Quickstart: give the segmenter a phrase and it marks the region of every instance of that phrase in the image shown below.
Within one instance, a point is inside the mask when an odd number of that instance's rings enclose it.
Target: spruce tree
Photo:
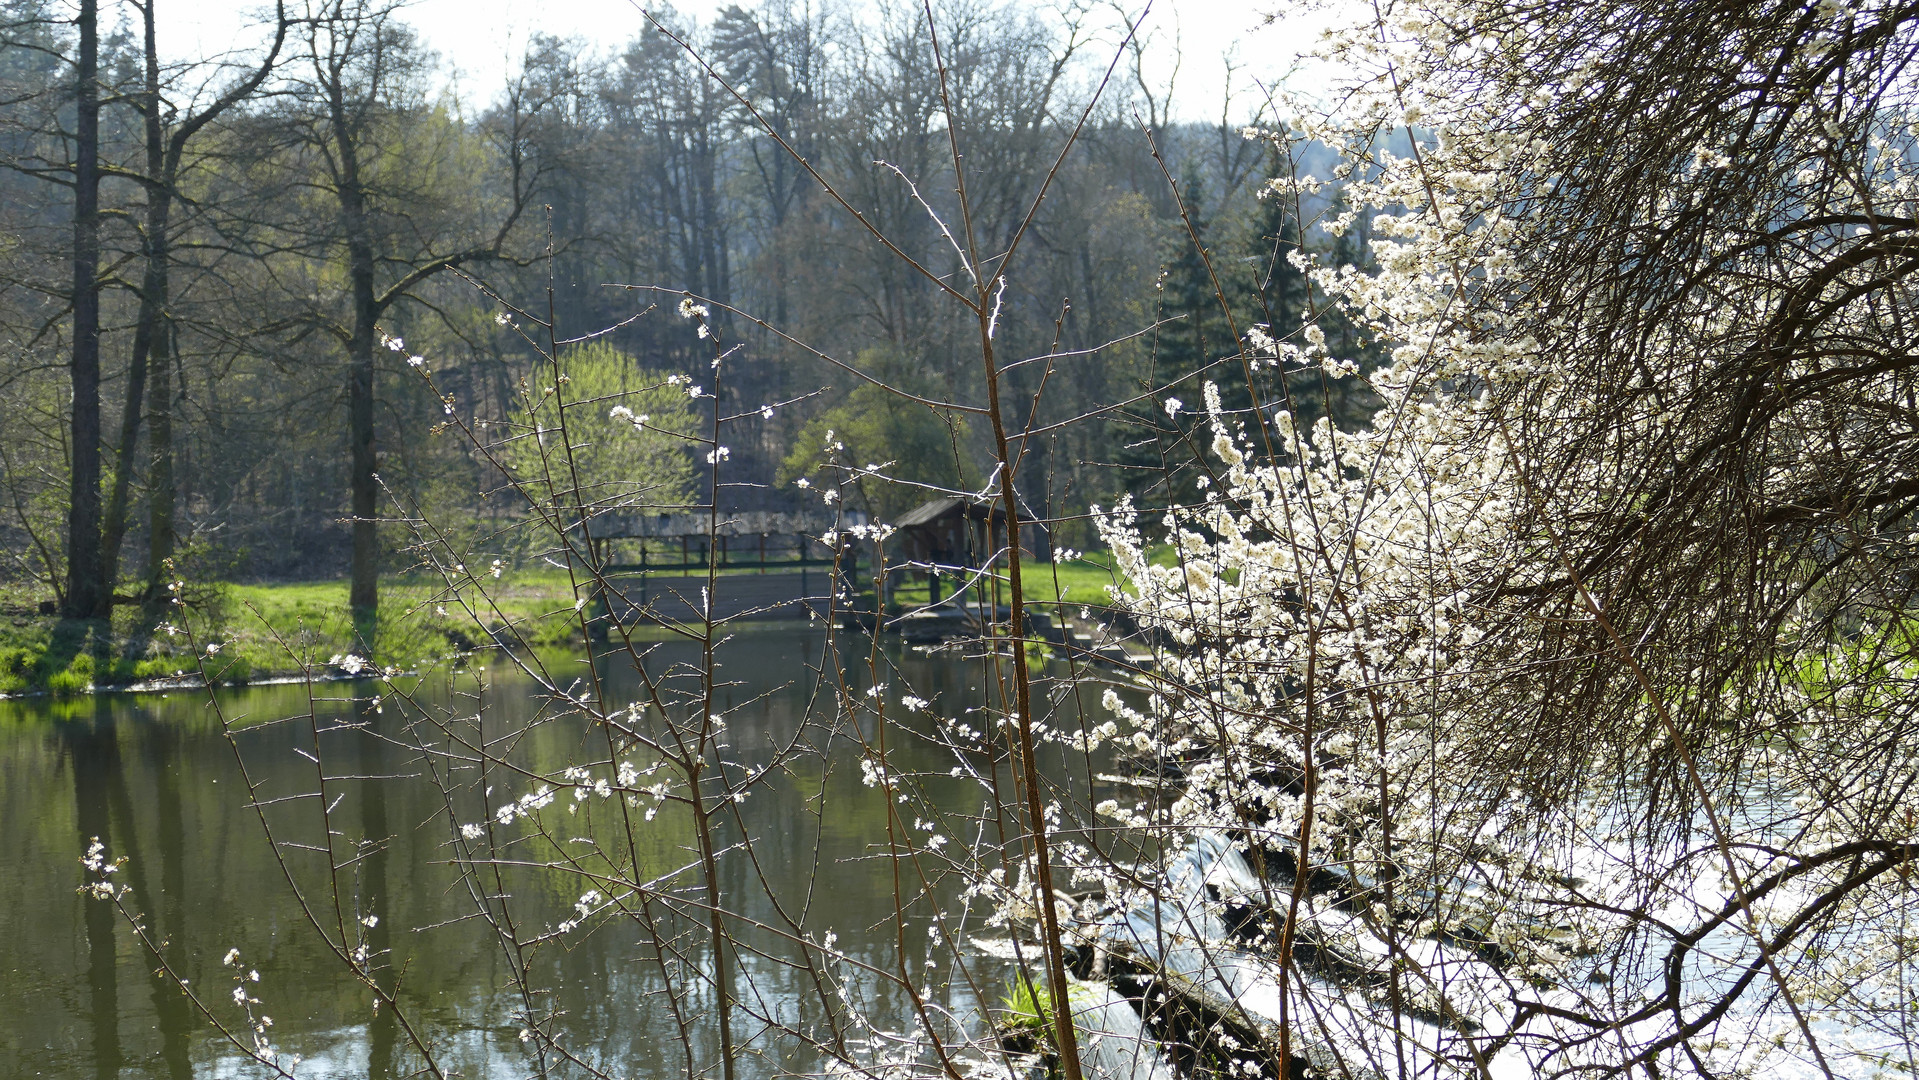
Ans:
[[[1229,402],[1245,399],[1245,380],[1233,331],[1215,284],[1211,240],[1214,224],[1208,212],[1205,184],[1190,162],[1183,170],[1178,192],[1184,220],[1177,222],[1158,284],[1157,327],[1151,342],[1151,359],[1142,381],[1142,390],[1161,390],[1152,400],[1143,402],[1122,422],[1120,463],[1126,470],[1126,487],[1147,506],[1185,500],[1194,495],[1195,459],[1204,443],[1203,383],[1216,382]]]
[[[1318,326],[1333,358],[1353,361],[1362,373],[1377,367],[1381,357],[1378,344],[1365,338],[1346,313],[1315,292],[1305,273],[1294,263],[1293,255],[1304,249],[1299,199],[1270,190],[1273,181],[1292,178],[1292,164],[1275,146],[1269,158],[1267,178],[1247,244],[1244,262],[1248,269],[1239,324],[1243,332],[1256,325],[1274,341],[1304,343],[1307,325]],[[1288,408],[1301,431],[1327,416],[1345,431],[1366,425],[1378,403],[1363,377],[1329,378],[1320,367],[1285,364],[1261,372],[1259,405],[1267,409]],[[1333,266],[1366,263],[1365,238],[1348,231],[1318,253]],[[1327,216],[1333,216],[1343,203],[1343,195],[1335,195]],[[1237,407],[1230,397],[1227,408]]]

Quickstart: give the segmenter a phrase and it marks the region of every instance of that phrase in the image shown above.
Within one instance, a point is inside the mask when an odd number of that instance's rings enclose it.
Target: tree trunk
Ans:
[[[164,350],[154,349],[154,338],[165,333],[158,294],[165,288],[165,270],[154,264],[162,257],[149,250],[149,262],[143,281],[143,295],[128,368],[128,380],[111,485],[105,507],[100,556],[101,579],[109,591],[118,579],[119,557],[126,530],[130,499],[130,488],[137,441],[145,407],[145,394],[153,354],[164,355]],[[149,207],[149,226],[153,224],[156,212]],[[156,242],[149,238],[149,249]]]
[[[162,322],[160,339],[155,342],[152,363],[152,410],[148,420],[151,457],[148,475],[149,545],[145,595],[145,620],[150,627],[168,618],[167,602],[171,595],[166,587],[175,539],[174,511],[176,495],[174,473],[173,420],[173,353],[170,326]]]
[[[353,325],[348,345],[348,424],[352,542],[349,604],[360,651],[369,658],[373,657],[377,626],[379,554],[377,528],[378,481],[374,423],[374,379],[378,308],[375,297],[375,267],[366,214],[366,197],[358,168],[356,135],[348,122],[341,87],[331,87],[332,116],[339,172],[338,195],[348,247],[348,270],[353,310]]]
[[[730,271],[725,242],[725,227],[718,192],[717,176],[718,168],[717,155],[712,143],[712,120],[708,117],[697,135],[695,160],[699,187],[698,226],[707,295],[722,304],[730,303]]]
[[[370,657],[377,623],[379,554],[376,522],[378,483],[374,433],[374,309],[371,290],[371,259],[367,258],[365,279],[359,272],[359,252],[354,253],[354,281],[355,332],[349,346],[348,417],[350,452],[350,488],[352,523],[352,545],[349,604],[360,647]]]
[[[138,320],[135,327],[112,484],[106,507],[101,549],[102,579],[109,590],[117,583],[120,551],[126,529],[131,475],[143,413],[145,392],[156,336],[165,336],[168,328],[164,322],[167,300],[171,197],[170,176],[162,176],[166,169],[166,150],[160,115],[158,63],[153,4],[142,7],[144,29],[145,84],[143,97],[148,185],[146,189],[147,215],[145,245],[146,262]],[[164,345],[157,354],[166,357]]]
[[[79,18],[79,59],[76,79],[75,194],[73,261],[73,336],[70,372],[73,396],[71,424],[71,480],[68,519],[66,617],[88,619],[110,615],[111,583],[102,583],[100,551],[101,503],[101,421],[99,395],[98,170],[97,0],[81,0]]]

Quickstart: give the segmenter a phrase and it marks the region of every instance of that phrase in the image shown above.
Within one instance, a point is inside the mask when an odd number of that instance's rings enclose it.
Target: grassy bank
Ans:
[[[43,596],[28,586],[0,585],[0,693],[45,692],[69,694],[198,674],[203,669],[217,681],[235,683],[298,672],[356,650],[345,580],[269,584],[213,584],[190,589],[177,621],[187,633],[139,635],[136,608],[118,608],[112,629],[36,613]],[[414,667],[467,651],[510,623],[533,648],[564,648],[580,645],[572,590],[563,571],[509,571],[500,580],[482,579],[486,594],[472,615],[450,599],[438,579],[398,576],[383,578],[374,652],[381,663]],[[1102,605],[1115,576],[1107,556],[1094,554],[1066,563],[1027,563],[1023,584],[1029,602]],[[927,590],[923,576],[896,591],[896,603],[924,603]],[[214,655],[204,653],[209,643],[220,646]]]
[[[39,598],[16,587],[0,592],[0,608],[7,616],[0,626],[0,693],[34,692],[79,693],[95,686],[117,686],[196,674],[205,659],[207,673],[218,681],[235,683],[295,672],[356,651],[345,580],[313,582],[208,586],[195,590],[177,619],[186,633],[140,635],[136,609],[118,609],[110,633],[104,626],[37,614]],[[541,570],[487,582],[486,604],[472,616],[451,600],[439,581],[398,576],[383,580],[373,651],[383,663],[413,666],[469,650],[489,632],[510,623],[535,647],[566,646],[578,640],[572,593],[563,573]],[[217,653],[205,654],[207,644],[218,644]]]

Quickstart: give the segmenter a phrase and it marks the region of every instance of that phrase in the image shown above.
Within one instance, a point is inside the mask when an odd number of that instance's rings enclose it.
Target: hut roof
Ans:
[[[894,523],[896,528],[909,528],[931,524],[973,501],[956,496],[945,496],[928,501],[900,516]]]
[[[930,500],[907,512],[892,522],[896,528],[903,529],[928,526],[950,516],[963,516],[974,521],[991,520],[998,523],[1005,514],[997,496],[944,496]]]

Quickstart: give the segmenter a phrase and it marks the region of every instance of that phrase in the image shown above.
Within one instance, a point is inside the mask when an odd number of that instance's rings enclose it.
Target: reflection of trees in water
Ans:
[[[91,721],[66,721],[59,726],[72,773],[79,850],[85,851],[95,839],[110,846],[114,841],[108,792],[110,778],[119,772],[119,750],[111,720],[101,716]],[[122,1057],[120,1038],[115,933],[116,913],[108,904],[87,902],[83,906],[88,958],[87,971],[95,1075],[105,1080],[117,1077]]]
[[[627,829],[617,800],[594,796],[567,815],[568,794],[551,809],[570,844],[516,831],[505,835],[499,886],[484,861],[473,864],[496,911],[509,912],[528,947],[530,994],[521,995],[500,943],[472,930],[481,925],[447,858],[445,814],[462,824],[485,821],[477,766],[455,774],[449,801],[424,777],[417,709],[388,693],[379,713],[368,688],[337,686],[309,701],[301,688],[259,687],[221,697],[277,835],[290,846],[319,840],[312,762],[294,748],[307,746],[302,708],[318,712],[349,942],[367,945],[371,982],[401,1002],[447,1067],[473,1070],[520,1053],[518,1014],[526,1001],[570,1050],[619,1073],[669,1076],[713,1067],[711,955],[699,925],[703,890],[684,868],[696,843],[686,807],[642,798]],[[116,875],[176,975],[191,979],[226,1021],[233,970],[218,964],[228,947],[240,948],[282,1050],[304,1055],[315,1074],[399,1078],[424,1063],[398,1018],[311,935],[255,824],[231,749],[201,700],[187,697],[111,697],[76,704],[36,728],[8,724],[0,748],[4,766],[53,749],[76,770],[71,791],[60,777],[57,838],[32,870],[65,890],[75,883],[77,846],[96,834],[125,865]],[[751,800],[714,809],[722,900],[739,920],[735,999],[825,1041],[850,1028],[820,1002],[813,970],[794,960],[795,943],[775,929],[774,899],[814,932],[836,931],[850,966],[831,977],[894,963],[884,796],[861,781],[859,734],[871,725],[835,717],[835,684],[844,678],[863,696],[874,675],[818,633],[741,638],[721,654],[727,776],[757,770],[795,732],[813,749],[767,779]],[[74,911],[72,961],[45,966],[51,983],[103,996],[90,1014],[85,998],[46,1011],[81,1029],[63,1075],[149,1075],[181,1080],[235,1055],[206,1034],[176,986],[156,977],[145,994],[138,983],[158,966],[112,921],[110,904],[85,904],[94,939]],[[554,776],[604,737],[598,728],[552,712],[526,682],[488,683],[485,740],[526,771]],[[551,864],[565,850],[581,858],[588,839],[623,878],[653,882],[652,891],[623,916],[544,941],[589,883]],[[889,646],[888,657],[922,694],[979,701],[977,662],[924,658]],[[945,778],[950,759],[896,725],[892,758],[958,805],[978,800],[964,781]],[[767,1035],[753,1072],[815,1068],[817,1048]],[[332,922],[319,854],[288,846],[300,882]],[[891,983],[857,986],[858,1008],[891,1016],[905,1008]],[[635,673],[604,672],[610,701],[630,701]],[[472,706],[452,687],[425,702],[470,719]],[[518,794],[527,781],[494,761],[487,782]],[[914,900],[911,939],[925,940],[925,900]],[[667,670],[685,661],[676,645],[648,659]],[[751,835],[758,869],[741,854],[740,836]],[[470,746],[480,733],[464,718],[457,729]]]
[[[110,698],[98,698],[90,720],[71,719],[59,723],[60,737],[73,773],[76,824],[82,851],[98,836],[111,855],[128,857],[120,873],[137,909],[146,912],[152,939],[161,944],[163,961],[176,968],[182,960],[180,940],[185,924],[185,834],[178,776],[179,736],[170,726],[160,724],[141,730],[143,758],[153,771],[156,788],[153,811],[160,889],[156,895],[148,873],[152,858],[143,848],[138,823],[147,817],[136,812]],[[88,903],[83,906],[88,946],[88,975],[95,1074],[116,1077],[128,1057],[121,1037],[115,912],[109,904]],[[198,1024],[185,997],[155,964],[141,964],[148,974],[150,998],[160,1037],[160,1056],[166,1075],[178,1080],[192,1077],[190,1045]]]
[[[140,908],[149,913],[150,927],[162,942],[162,957],[174,971],[185,961],[179,941],[185,928],[185,850],[183,812],[178,770],[170,765],[179,759],[179,736],[169,725],[157,724],[143,731],[144,755],[157,785],[154,814],[161,888],[158,896],[149,891],[144,859],[139,857],[137,819],[123,769],[116,765],[112,790],[117,819],[123,823],[122,848],[131,857],[126,872]],[[152,1002],[159,1022],[163,1057],[168,1075],[176,1080],[191,1078],[190,1040],[198,1025],[188,1001],[154,964],[147,964]]]
[[[388,868],[393,837],[388,822],[386,787],[389,770],[388,742],[379,729],[375,690],[370,686],[354,698],[354,712],[360,726],[354,737],[361,780],[357,784],[363,834],[358,865],[358,910],[373,979],[384,995],[396,994],[399,959],[392,953],[391,914]],[[376,1008],[368,1026],[368,1074],[371,1080],[385,1080],[394,1075],[398,1035],[394,1010]]]

